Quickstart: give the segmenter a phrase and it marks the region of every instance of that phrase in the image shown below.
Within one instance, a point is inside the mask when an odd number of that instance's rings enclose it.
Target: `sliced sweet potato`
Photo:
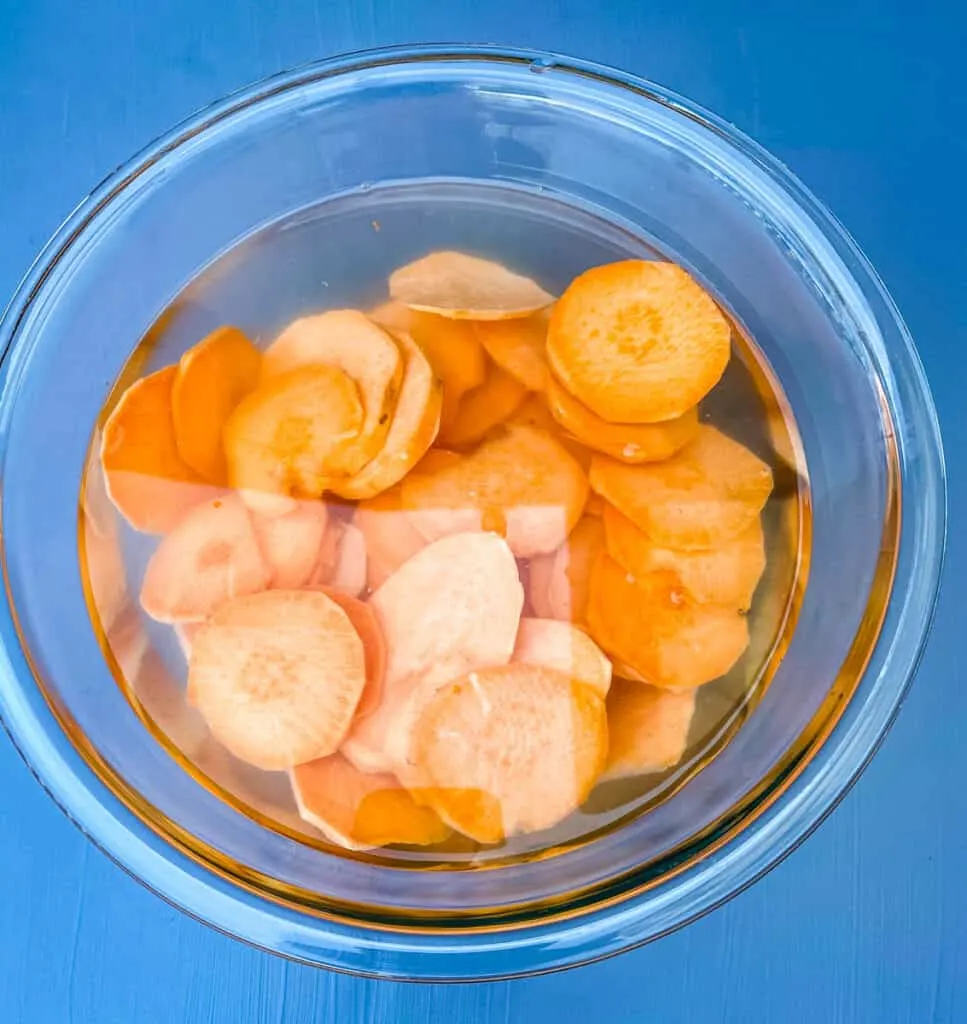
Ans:
[[[771,492],[773,483],[771,469],[749,450],[711,426],[703,425],[694,441],[664,463],[629,466],[601,456],[593,458],[590,474],[592,488],[644,531],[656,544],[681,550],[710,550],[748,530],[757,519]]]
[[[748,646],[749,636],[746,619],[735,610],[695,604],[685,593],[672,573],[657,573],[638,579],[631,577],[607,553],[601,553],[592,568],[587,615],[590,634],[609,654],[628,665],[650,684],[671,689],[691,689],[718,678],[730,670]]]
[[[695,690],[673,691],[615,678],[607,699],[607,712],[609,743],[608,756],[600,781],[664,771],[676,765],[684,755],[695,706]]]
[[[482,444],[473,452],[432,473],[415,473],[403,481],[401,501],[419,532],[431,540],[451,533],[483,529],[503,533],[515,555],[523,558],[555,550],[568,535],[582,513],[588,492],[587,480],[577,463],[553,437],[538,428],[515,426]]]
[[[367,547],[367,578],[369,586],[374,589],[379,586],[407,560],[427,545],[427,541],[412,524],[400,505],[400,487],[397,485],[368,500],[361,501],[356,508],[352,522],[363,532]]]
[[[492,365],[484,383],[463,396],[453,420],[441,431],[440,438],[444,444],[457,448],[469,446],[481,440],[496,427],[507,420],[523,402],[527,393],[525,387],[514,378],[497,367]]]
[[[317,563],[320,547],[327,527],[328,511],[324,503],[317,500],[300,502],[296,509],[283,515],[269,517],[253,514],[255,533],[261,552],[270,572],[269,586],[276,589],[298,589],[309,580]]]
[[[324,594],[310,591],[273,590],[235,599],[222,605],[194,637],[189,665],[189,694],[218,740],[240,759],[265,770],[280,770],[335,753],[350,726],[366,682],[364,646],[344,609]]]
[[[543,392],[546,388],[549,371],[545,351],[549,315],[545,310],[532,316],[516,319],[481,322],[475,325],[477,336],[490,357],[501,369],[521,383],[528,391]]]
[[[197,632],[201,627],[203,623],[189,622],[182,622],[173,624],[173,631],[179,647],[186,660],[190,659],[193,641]]]
[[[550,613],[548,617],[577,623],[583,626],[586,622],[589,583],[592,567],[600,552],[604,549],[605,537],[601,520],[593,517],[584,517],[579,522],[566,541],[556,552],[548,576],[546,595],[547,605]]]
[[[694,407],[677,418],[654,424],[628,424],[610,423],[597,416],[575,398],[558,382],[551,377],[547,387],[547,398],[550,411],[559,424],[574,437],[585,445],[621,461],[633,464],[666,460],[696,437],[699,429],[698,409]]]
[[[524,316],[544,308],[555,300],[532,280],[509,270],[498,263],[454,251],[439,251],[428,255],[394,271],[389,280],[390,295],[413,309],[434,313],[454,319],[495,320]]]
[[[367,582],[367,554],[365,537],[360,529],[348,523],[332,522],[328,528],[319,551],[318,560],[308,582],[314,585],[322,585],[355,598],[365,590]]]
[[[587,685],[602,698],[606,697],[611,684],[612,672],[611,662],[586,633],[571,623],[548,618],[522,618],[512,658],[513,662],[540,665],[559,670],[569,677]]]
[[[176,367],[168,367],[137,380],[126,390],[104,424],[102,435],[100,456],[106,491],[115,507],[132,527],[143,532],[166,533],[193,507],[216,496],[219,490],[211,486],[182,460],[176,444],[172,412],[172,390],[177,372]]]
[[[428,807],[420,806],[392,775],[363,774],[340,755],[336,755],[295,766],[290,772],[293,793],[302,819],[319,829],[327,839],[350,850],[358,850],[393,844],[424,846],[443,841],[451,832]]]
[[[557,617],[550,604],[549,597],[550,583],[556,557],[556,552],[533,557],[528,561],[527,584],[527,595],[528,605],[534,616],[543,619]]]
[[[333,366],[309,366],[276,376],[243,399],[227,422],[224,435],[230,485],[241,491],[247,503],[265,512],[266,498],[273,512],[278,512],[277,499],[284,499],[284,512],[294,507],[293,497],[318,498],[345,467],[345,450],[354,443],[363,425],[363,410],[355,383],[345,372]]]
[[[399,482],[422,457],[433,443],[439,430],[443,395],[442,383],[435,377],[429,362],[423,352],[407,334],[395,334],[394,338],[404,356],[404,368],[399,397],[383,447],[364,468],[347,482],[334,484],[334,492],[347,499],[371,498]]]
[[[403,303],[390,299],[369,310],[366,314],[372,322],[389,331],[409,333],[418,314]]]
[[[656,572],[667,571],[673,573],[685,591],[699,604],[712,604],[747,611],[766,563],[764,535],[760,519],[756,519],[747,530],[712,551],[681,551],[656,545],[648,535],[612,506],[607,505],[603,517],[608,552],[626,571],[636,577],[643,577]]]
[[[601,418],[615,423],[651,423],[677,418],[695,406],[720,379],[730,358],[732,328],[712,298],[681,268],[671,263],[629,260],[592,268],[573,281],[553,309],[547,336],[547,353],[551,368],[570,393]]]
[[[600,495],[595,492],[590,492],[585,508],[585,515],[600,518],[604,516],[605,511],[608,506],[606,501]]]
[[[520,663],[474,671],[440,688],[423,706],[413,730],[412,753],[428,782],[417,794],[418,800],[428,802],[445,822],[479,842],[494,843],[512,835],[548,829],[574,811],[585,799],[603,767],[607,749],[607,730],[604,701],[590,688],[560,672],[540,666]]]
[[[184,462],[206,480],[223,486],[228,480],[222,438],[225,423],[240,401],[258,385],[262,355],[240,329],[223,325],[186,352],[180,359],[172,389],[172,413],[177,448]]]
[[[296,320],[286,328],[264,353],[262,368],[263,380],[268,380],[304,367],[324,365],[339,368],[357,384],[363,408],[363,423],[352,444],[344,446],[330,462],[330,474],[350,477],[357,473],[375,457],[384,446],[399,393],[404,367],[404,359],[400,348],[386,332],[358,310],[336,310]]]
[[[270,571],[261,553],[249,513],[237,495],[226,495],[191,510],[161,542],[148,563],[141,591],[141,606],[155,620],[168,623],[203,621],[226,601],[265,589],[269,585]]]

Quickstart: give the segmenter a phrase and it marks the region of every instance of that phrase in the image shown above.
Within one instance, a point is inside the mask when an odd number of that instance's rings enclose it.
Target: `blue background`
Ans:
[[[687,0],[303,0],[221,3],[217,0],[0,0],[0,296],[8,296],[46,238],[86,191],[160,131],[227,91],[300,62],[359,47],[431,40],[491,42],[559,50],[620,66],[682,92],[737,124],[783,159],[839,216],[879,269],[916,337],[937,399],[950,465],[951,533],[946,584],[931,645],[899,722],[858,786],[810,841],[752,889],[695,925],[643,950],[562,975],[486,986],[412,986],[351,979],[283,962],[211,932],[152,897],[88,845],[47,799],[4,738],[0,747],[0,1021],[21,1024],[401,1022],[555,1021],[732,1022],[967,1022],[967,695],[960,614],[967,592],[967,551],[960,525],[967,506],[962,468],[967,450],[964,381],[967,376],[967,191],[967,86],[962,74],[966,17],[948,0],[777,4]]]

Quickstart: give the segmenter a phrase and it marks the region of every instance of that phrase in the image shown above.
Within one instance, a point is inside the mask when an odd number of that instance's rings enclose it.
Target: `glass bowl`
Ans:
[[[931,399],[911,339],[881,283],[844,231],[784,168],[730,126],[648,82],[583,62],[536,53],[425,47],[346,56],[273,78],[193,117],[112,175],[72,215],[33,266],[2,321],[2,553],[4,576],[0,713],[13,740],[41,783],[76,824],[123,868],[175,905],[226,933],[297,960],[363,974],[415,979],[492,978],[551,970],[602,957],[656,938],[729,899],[779,860],[816,827],[863,769],[896,714],[928,633],[942,563],[945,499],[941,445]],[[189,283],[258,232],[364,196],[377,210],[387,190],[428,182],[458,191],[469,183],[517,190],[522,206],[539,196],[614,226],[614,252],[650,246],[681,262],[700,278],[754,341],[799,426],[795,452],[808,468],[811,515],[797,526],[803,586],[794,593],[797,624],[770,679],[728,743],[650,809],[592,837],[540,854],[510,856],[466,870],[337,852],[242,811],[199,772],[188,772],[164,728],[164,694],[147,713],[118,686],[86,607],[78,541],[78,500],[93,424],[134,347],[173,314],[198,327],[215,312],[192,305]],[[325,287],[356,258],[337,231],[278,302],[289,310],[309,292],[324,306]],[[420,239],[382,240],[389,267],[407,246],[459,241],[458,219],[438,216]],[[556,258],[564,275],[568,252],[538,253],[520,236],[521,263]]]

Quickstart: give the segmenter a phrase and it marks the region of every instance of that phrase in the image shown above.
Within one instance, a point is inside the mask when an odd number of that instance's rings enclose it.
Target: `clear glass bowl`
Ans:
[[[942,453],[933,406],[912,342],[880,281],[839,225],[781,165],[717,118],[644,81],[587,63],[531,53],[427,47],[348,56],[271,79],[197,115],[119,170],[79,207],[40,256],[3,317],[0,399],[4,605],[0,619],[0,712],[7,730],[40,781],[73,821],[120,865],[169,901],[223,931],[294,959],[360,973],[418,979],[499,977],[544,971],[592,960],[656,938],[720,904],[763,873],[813,830],[860,773],[898,710],[928,632],[942,561],[945,507]],[[478,870],[451,870],[334,853],[245,815],[186,771],[145,725],[116,683],[88,616],[78,556],[78,497],[92,425],[131,351],[200,271],[255,232],[329,200],[425,181],[493,183],[560,200],[678,259],[702,279],[750,334],[778,379],[794,414],[810,479],[811,537],[799,537],[809,561],[808,587],[798,595],[798,624],[774,676],[747,719],[719,754],[648,813],[549,856],[512,857]]]

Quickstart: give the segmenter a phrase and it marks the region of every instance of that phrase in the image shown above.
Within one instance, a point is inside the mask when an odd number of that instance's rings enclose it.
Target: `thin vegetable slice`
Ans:
[[[463,396],[452,422],[441,432],[440,439],[446,445],[457,448],[475,444],[511,416],[523,402],[527,393],[525,387],[513,377],[494,366],[490,370],[485,382]]]
[[[367,555],[365,535],[358,528],[349,523],[333,522],[328,527],[318,554],[318,561],[308,581],[313,585],[322,585],[355,598],[365,590],[367,583]]]
[[[591,570],[605,543],[605,536],[601,519],[584,516],[554,556],[554,560],[549,570],[546,585],[546,601],[550,613],[548,617],[585,625],[586,619]]]
[[[548,618],[522,618],[512,658],[513,662],[540,665],[560,671],[569,677],[587,685],[602,698],[606,697],[611,684],[612,672],[611,662],[590,637],[571,623]]]
[[[412,524],[406,512],[402,511],[400,504],[401,488],[397,485],[371,499],[361,501],[356,507],[353,522],[362,532],[366,540],[368,562],[367,569],[368,585],[375,590],[406,561],[427,545],[427,540]]]
[[[547,387],[549,373],[546,356],[546,338],[549,314],[545,311],[532,316],[516,319],[476,323],[477,336],[490,357],[501,369],[521,383],[528,391],[543,392]]]
[[[316,565],[320,547],[327,527],[328,513],[326,505],[320,501],[303,501],[292,511],[283,515],[269,517],[253,514],[255,533],[261,552],[270,571],[269,586],[278,589],[297,589],[309,580]]]

